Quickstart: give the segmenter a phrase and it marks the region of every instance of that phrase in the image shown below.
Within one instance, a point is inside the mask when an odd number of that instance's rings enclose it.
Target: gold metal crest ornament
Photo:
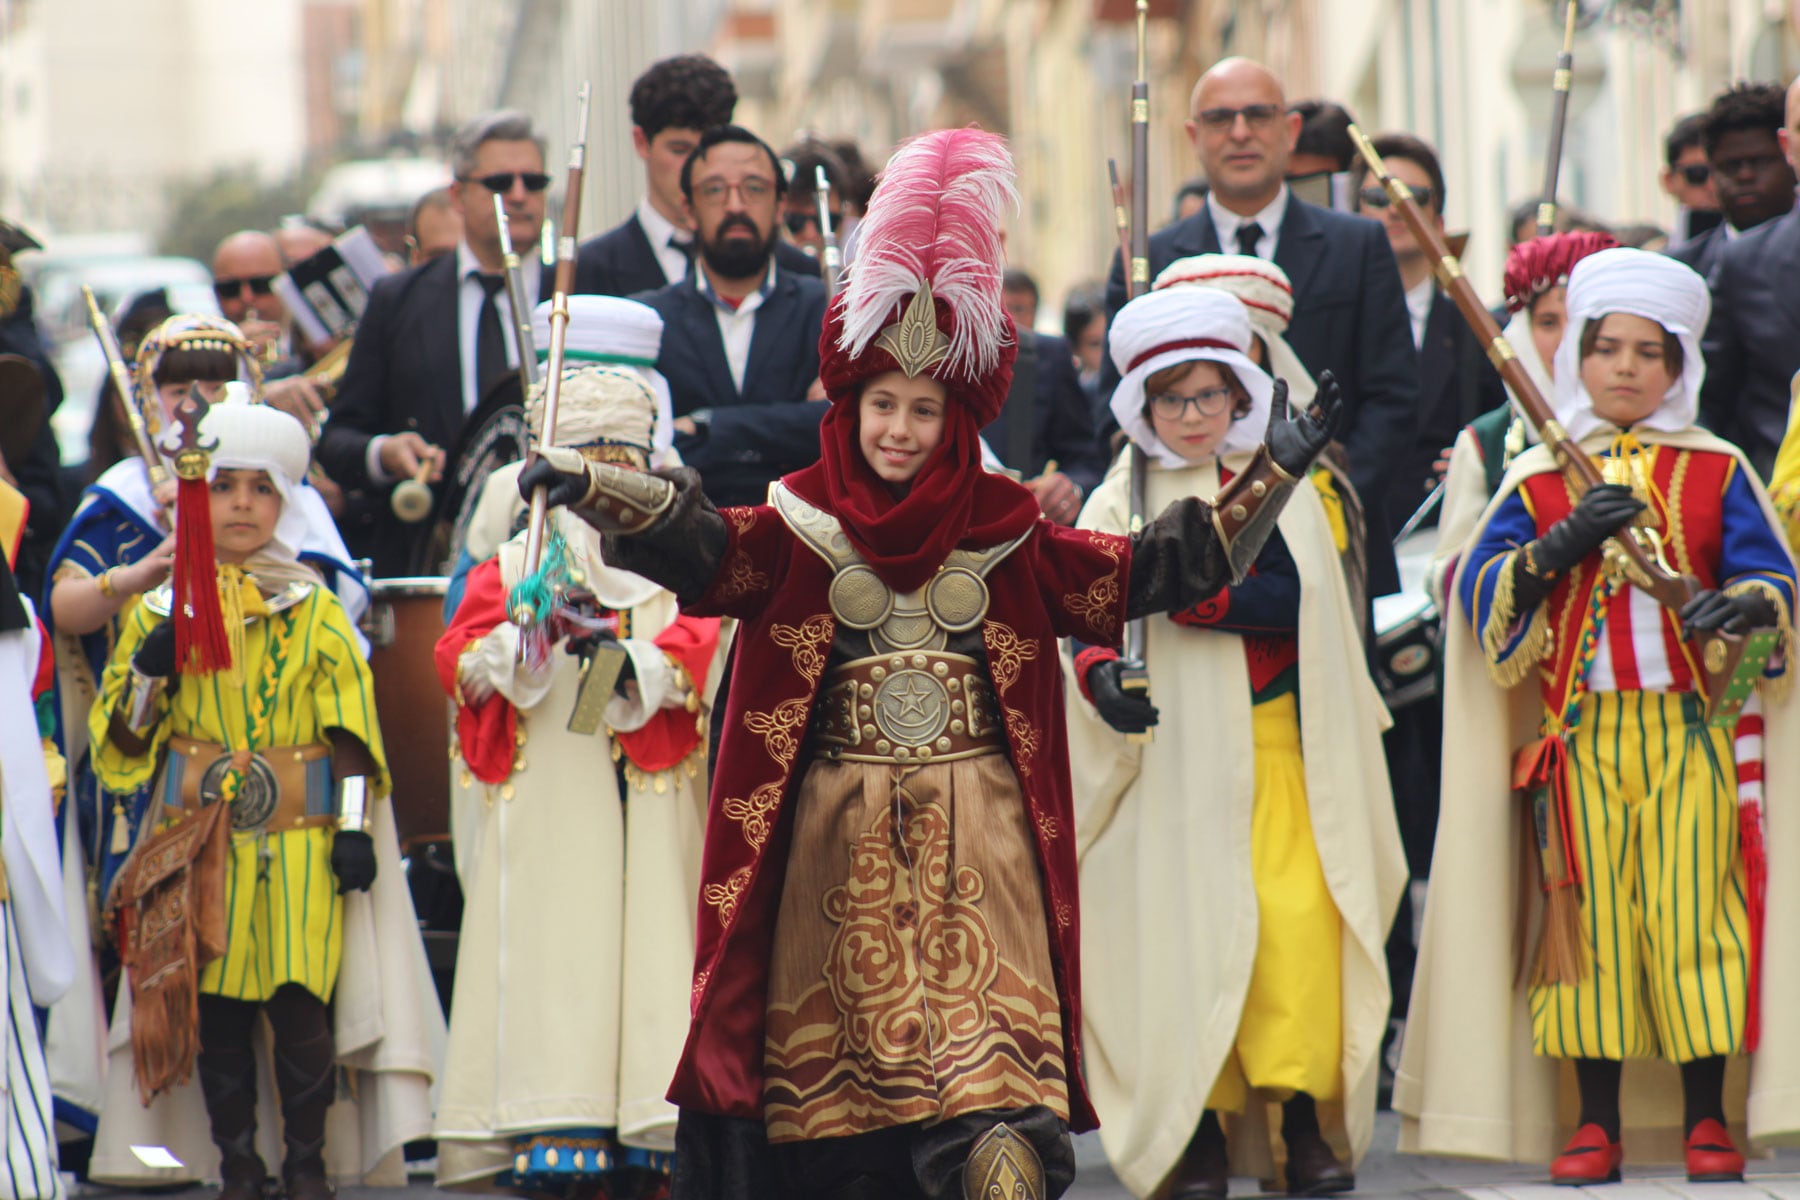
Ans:
[[[951,348],[938,328],[934,303],[929,286],[923,286],[914,295],[899,321],[883,330],[876,338],[876,345],[888,353],[907,377],[918,377],[948,357]]]

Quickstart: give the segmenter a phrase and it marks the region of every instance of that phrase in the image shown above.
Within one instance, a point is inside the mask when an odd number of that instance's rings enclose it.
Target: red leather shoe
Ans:
[[[1688,1135],[1686,1141],[1686,1166],[1689,1182],[1742,1182],[1745,1160],[1737,1150],[1727,1129],[1716,1119],[1709,1118],[1699,1123]]]
[[[1604,1129],[1596,1123],[1581,1126],[1551,1166],[1551,1182],[1559,1186],[1582,1186],[1619,1181],[1623,1154],[1621,1145],[1609,1139]]]

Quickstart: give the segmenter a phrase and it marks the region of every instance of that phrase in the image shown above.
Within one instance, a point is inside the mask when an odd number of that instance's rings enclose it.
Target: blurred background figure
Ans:
[[[1742,83],[1720,94],[1706,113],[1701,131],[1704,165],[1723,220],[1668,252],[1704,276],[1710,275],[1725,245],[1744,232],[1786,213],[1795,206],[1796,171],[1784,156],[1780,139],[1785,115],[1785,88],[1769,83]]]
[[[818,168],[824,169],[829,188],[825,207],[842,246],[843,190],[849,171],[833,148],[823,141],[809,135],[781,150],[780,157],[789,174],[788,188],[782,200],[781,219],[784,238],[816,261],[822,256],[825,243],[820,224],[820,210],[816,181]]]
[[[1040,299],[1038,285],[1029,272],[1020,267],[1008,267],[1004,273],[1002,287],[1003,305],[1020,330],[1029,330],[1035,327]]]
[[[461,216],[451,202],[448,188],[437,188],[423,194],[414,205],[408,217],[406,240],[409,266],[418,266],[444,254],[454,252],[462,237]]]
[[[1703,140],[1708,113],[1696,112],[1684,116],[1672,126],[1664,143],[1664,168],[1660,180],[1662,191],[1678,205],[1668,249],[1672,253],[1717,225],[1721,218]]]

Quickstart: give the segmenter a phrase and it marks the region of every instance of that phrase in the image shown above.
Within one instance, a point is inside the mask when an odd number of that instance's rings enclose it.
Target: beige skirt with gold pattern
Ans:
[[[794,834],[772,953],[765,1053],[764,1109],[768,1138],[777,1142],[845,1136],[908,1123],[930,1123],[967,1112],[1041,1105],[1068,1118],[1060,1006],[1053,973],[1040,872],[1019,783],[1005,754],[923,766],[814,761],[796,798]]]

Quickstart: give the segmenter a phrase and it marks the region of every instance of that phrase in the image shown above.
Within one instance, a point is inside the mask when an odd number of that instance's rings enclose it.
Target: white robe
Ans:
[[[1402,1117],[1400,1149],[1408,1153],[1546,1162],[1576,1129],[1573,1077],[1558,1059],[1534,1056],[1527,989],[1515,985],[1514,928],[1524,829],[1519,800],[1509,789],[1513,751],[1537,735],[1543,707],[1534,677],[1508,691],[1496,688],[1454,582],[1446,609],[1446,708],[1442,810],[1394,1106]],[[1800,819],[1800,708],[1789,689],[1764,687],[1766,842],[1769,876],[1762,984],[1762,1042],[1746,1073],[1742,1058],[1732,1060],[1727,1078],[1727,1113],[1758,1145],[1800,1138]],[[1682,1135],[1681,1092],[1676,1068],[1663,1062],[1631,1061],[1625,1065],[1622,1099],[1626,1161],[1679,1160]],[[1676,433],[1643,432],[1642,442],[1734,454],[1758,494],[1770,522],[1781,528],[1742,452],[1709,434],[1694,429]],[[1550,469],[1549,451],[1538,445],[1517,457],[1468,541],[1473,546],[1502,501],[1529,475]],[[1589,454],[1601,451],[1610,439],[1602,432],[1582,443]],[[1789,672],[1799,667],[1789,646]]]
[[[1139,1197],[1151,1194],[1178,1162],[1204,1111],[1211,1088],[1236,1040],[1256,953],[1258,918],[1251,853],[1254,770],[1250,689],[1241,637],[1203,635],[1155,614],[1145,621],[1151,695],[1163,715],[1152,742],[1135,746],[1103,724],[1069,679],[1069,732],[1080,868],[1086,1069],[1108,1156],[1121,1180]],[[1372,1136],[1379,1050],[1390,1006],[1383,944],[1407,877],[1380,738],[1389,718],[1369,675],[1326,515],[1313,485],[1302,481],[1278,521],[1300,572],[1300,719],[1310,815],[1327,884],[1342,919],[1342,1070],[1345,1125],[1354,1155],[1365,1152]],[[1148,473],[1146,509],[1153,515],[1178,498],[1216,494],[1218,469],[1211,465]],[[1126,472],[1116,465],[1085,507],[1078,526],[1119,532],[1127,527]],[[1234,1169],[1258,1168],[1257,1135],[1234,1133]]]
[[[516,627],[505,622],[483,638],[471,661],[519,711],[523,766],[505,784],[487,785],[463,770],[453,783],[452,827],[465,904],[445,1085],[437,1121],[440,1186],[473,1185],[511,1167],[513,1134],[585,1127],[616,1128],[621,1143],[653,1150],[673,1150],[676,1109],[663,1098],[686,1042],[707,796],[705,738],[680,765],[651,777],[634,772],[621,799],[607,729],[636,730],[662,707],[683,707],[685,684],[652,639],[677,618],[675,596],[646,579],[599,564],[597,535],[574,517],[563,527],[590,587],[605,605],[631,611],[630,638],[623,640],[638,679],[640,702],[612,698],[600,733],[582,737],[565,729],[579,683],[577,662],[558,648],[541,674],[515,666]],[[693,719],[704,724],[731,641],[733,622],[726,621]],[[502,578],[510,585],[522,572],[522,535],[500,547]]]

